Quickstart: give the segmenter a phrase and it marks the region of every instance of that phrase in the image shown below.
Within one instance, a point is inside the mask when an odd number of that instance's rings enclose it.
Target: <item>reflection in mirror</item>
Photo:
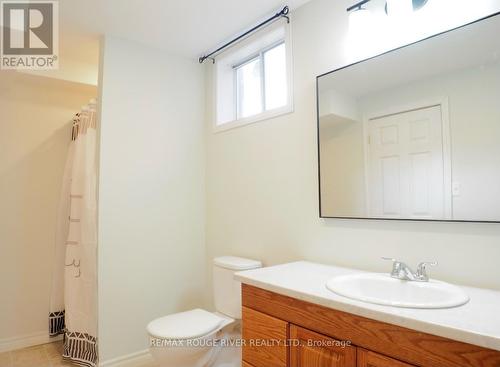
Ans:
[[[318,111],[321,217],[329,217],[479,221],[500,221],[500,41],[500,15],[487,19],[318,77]]]

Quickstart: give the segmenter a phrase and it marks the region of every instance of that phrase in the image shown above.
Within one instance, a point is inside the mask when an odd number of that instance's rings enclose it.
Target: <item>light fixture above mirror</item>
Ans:
[[[386,14],[390,16],[404,16],[408,15],[412,13],[414,9],[413,6],[413,1],[411,0],[388,0],[386,1],[385,10]]]
[[[396,16],[405,15],[421,9],[427,4],[428,0],[387,0],[385,3],[385,13],[390,16]],[[350,21],[353,19],[357,19],[359,15],[369,11],[363,6],[372,0],[362,0],[347,8],[347,12],[350,13]]]
[[[385,6],[385,11],[387,15],[392,16],[397,16],[406,15],[413,12],[421,9],[427,4],[428,0],[387,0]]]
[[[372,0],[364,0],[359,2],[358,2],[352,6],[347,9],[347,11],[349,14],[349,26],[350,32],[360,34],[364,33],[365,28],[368,26],[369,21],[371,17],[371,12],[363,6]]]

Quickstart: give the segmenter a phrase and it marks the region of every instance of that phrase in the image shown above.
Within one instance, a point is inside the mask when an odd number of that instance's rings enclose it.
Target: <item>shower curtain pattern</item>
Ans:
[[[56,262],[53,281],[49,321],[50,336],[64,334],[63,358],[81,366],[96,367],[98,358],[97,343],[97,280],[96,276],[97,228],[97,206],[96,183],[97,176],[96,161],[96,111],[95,104],[91,104],[74,117],[73,130],[63,181],[56,238]]]
[[[49,334],[51,337],[56,336],[63,333],[64,332],[65,322],[65,314],[64,310],[62,311],[53,312],[49,313]]]

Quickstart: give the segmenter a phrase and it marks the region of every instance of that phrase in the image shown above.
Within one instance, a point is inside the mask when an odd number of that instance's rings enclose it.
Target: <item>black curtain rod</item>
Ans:
[[[216,58],[212,57],[229,46],[239,41],[243,38],[254,32],[264,26],[278,18],[286,18],[288,23],[290,21],[288,16],[289,12],[289,6],[284,6],[282,10],[270,18],[257,25],[251,29],[234,39],[210,53],[199,58],[199,64],[203,63],[205,60],[210,59],[215,63],[215,59]]]

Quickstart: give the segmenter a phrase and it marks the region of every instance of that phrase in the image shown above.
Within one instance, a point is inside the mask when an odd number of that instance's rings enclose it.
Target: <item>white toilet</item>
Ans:
[[[241,348],[235,344],[230,347],[232,339],[237,342],[241,335],[240,330],[241,308],[241,287],[239,282],[233,279],[234,272],[259,268],[263,265],[258,261],[236,257],[227,256],[214,259],[213,268],[213,289],[216,312],[211,312],[199,309],[173,314],[156,319],[148,324],[147,329],[150,339],[150,351],[152,356],[161,367],[205,367],[214,366],[235,367],[240,366]]]

